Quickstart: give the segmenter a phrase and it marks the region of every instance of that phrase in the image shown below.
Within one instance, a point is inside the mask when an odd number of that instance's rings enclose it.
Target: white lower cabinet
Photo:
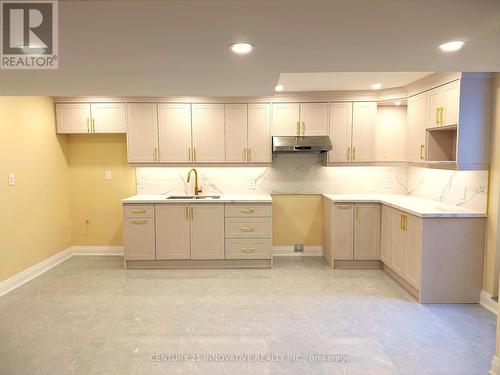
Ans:
[[[169,259],[191,259],[191,240],[190,236],[191,230],[189,211],[189,205],[166,204],[164,205],[157,205],[155,212],[156,226],[156,259],[162,260]]]
[[[336,260],[378,260],[380,257],[380,204],[376,203],[335,203],[333,206],[333,218],[332,222],[333,230],[332,241],[333,257]]]
[[[191,259],[224,259],[224,204],[196,204],[190,206],[191,228]]]

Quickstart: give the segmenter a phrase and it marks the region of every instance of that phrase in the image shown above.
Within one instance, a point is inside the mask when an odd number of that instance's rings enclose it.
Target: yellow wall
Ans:
[[[300,243],[311,246],[322,246],[322,195],[273,195],[273,244],[277,246],[286,246]]]
[[[500,181],[500,73],[496,73],[494,87],[493,121],[491,133],[490,178],[489,192],[488,215],[486,230],[486,243],[484,257],[483,280],[483,290],[495,296],[498,292],[498,264],[500,260],[500,239],[498,238],[499,230],[499,197],[500,191],[499,187]]]
[[[55,134],[55,119],[52,99],[48,97],[0,97],[0,205],[2,212],[0,216],[0,281],[5,279],[71,246],[72,226],[69,192],[69,178],[67,162],[64,154],[67,146],[65,138]],[[10,171],[16,174],[16,186],[7,186],[7,175]]]
[[[73,224],[73,245],[122,245],[122,212],[121,199],[136,194],[135,181],[135,169],[128,166],[127,161],[126,138],[125,134],[103,135],[95,134],[87,135],[68,135],[68,161],[70,169],[71,193],[70,192]],[[113,180],[105,181],[105,170],[111,170]]]

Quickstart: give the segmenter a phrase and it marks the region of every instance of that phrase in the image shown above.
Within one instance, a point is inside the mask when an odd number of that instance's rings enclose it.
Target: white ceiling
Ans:
[[[381,83],[383,89],[401,87],[417,80],[431,74],[431,72],[332,72],[328,73],[280,73],[279,84],[284,86],[284,91],[314,91],[337,90],[372,90],[371,84]]]
[[[266,95],[272,93],[281,73],[312,72],[363,72],[478,71],[500,71],[500,0],[376,0],[315,0],[265,0],[77,1],[61,0],[59,4],[60,46],[59,71],[0,71],[0,95],[114,95],[137,96],[196,95]],[[444,54],[437,49],[437,45],[451,39],[467,40],[466,46],[456,54]],[[235,56],[227,47],[230,43],[245,40],[256,46],[249,56]]]

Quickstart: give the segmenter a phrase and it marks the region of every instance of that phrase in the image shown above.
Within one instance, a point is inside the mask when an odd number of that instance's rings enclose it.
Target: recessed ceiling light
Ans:
[[[441,50],[445,52],[452,52],[457,51],[461,49],[465,43],[466,42],[460,41],[451,41],[440,45],[439,48]]]
[[[239,54],[246,54],[250,52],[253,48],[254,47],[253,45],[249,43],[244,42],[242,43],[235,43],[230,45],[229,47],[234,53]]]
[[[382,88],[382,83],[374,83],[376,84],[372,84],[371,86],[373,90],[378,90]]]
[[[396,101],[395,104],[396,106],[400,106],[401,105],[401,101]]]
[[[275,87],[275,91],[282,91],[284,90],[284,86],[282,85],[278,85]]]

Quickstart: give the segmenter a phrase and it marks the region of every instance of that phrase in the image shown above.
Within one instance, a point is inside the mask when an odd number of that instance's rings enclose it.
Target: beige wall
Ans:
[[[103,135],[95,134],[85,135],[69,135],[67,145],[71,187],[70,193],[73,228],[73,245],[122,245],[122,212],[121,199],[135,194],[135,169],[127,165],[126,134]],[[105,170],[111,170],[113,180],[105,181]]]
[[[500,180],[500,73],[496,73],[495,77],[494,90],[493,121],[491,133],[490,179],[489,190],[488,217],[486,231],[486,242],[484,257],[483,286],[483,290],[495,296],[498,292],[498,267],[500,259],[500,239],[498,238],[499,230],[499,196],[500,192],[499,188]]]
[[[322,246],[322,195],[273,195],[273,244],[277,246],[285,246],[300,243],[311,246]]]
[[[2,212],[0,216],[0,281],[5,279],[71,246],[72,222],[70,207],[68,166],[65,155],[67,145],[65,138],[56,136],[54,110],[52,99],[48,97],[0,97],[0,205]],[[16,174],[16,186],[7,186],[7,175],[10,171]]]

